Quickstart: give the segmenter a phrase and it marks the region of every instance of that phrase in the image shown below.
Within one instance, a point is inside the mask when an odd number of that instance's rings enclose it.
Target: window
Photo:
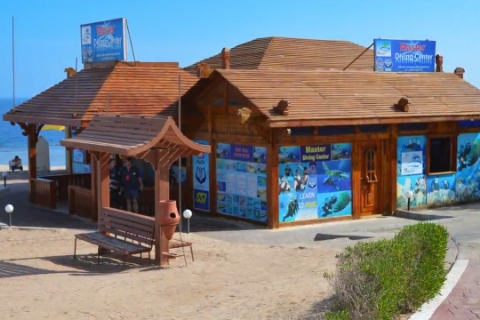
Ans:
[[[368,149],[366,153],[366,163],[365,161],[366,169],[366,174],[367,182],[375,182],[377,181],[376,170],[376,154],[375,150],[371,149]]]
[[[455,154],[453,151],[453,143],[454,139],[450,137],[439,137],[437,138],[431,138],[429,142],[428,163],[429,167],[428,173],[439,173],[455,171],[455,162],[454,158]]]
[[[223,106],[224,104],[224,99],[225,98],[221,97],[216,99],[212,102],[212,106]]]

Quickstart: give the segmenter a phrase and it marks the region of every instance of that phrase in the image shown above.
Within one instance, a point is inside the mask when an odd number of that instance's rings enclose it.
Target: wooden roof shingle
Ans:
[[[264,38],[260,38],[247,42],[230,49],[230,69],[308,69],[312,70],[319,69],[338,69],[342,70],[350,64],[356,57],[361,56],[347,69],[356,70],[372,70],[374,65],[373,50],[370,49],[362,55],[361,54],[366,48],[362,46],[348,41],[307,39],[280,37],[268,37]],[[196,68],[198,63],[206,63],[213,69],[222,69],[222,60],[221,53],[198,62],[185,68],[185,70],[195,75],[197,74]]]
[[[83,126],[97,114],[106,113],[117,113],[133,115],[154,116],[158,115],[169,116],[176,116],[178,111],[177,103],[179,92],[178,78],[181,74],[182,89],[181,87],[181,95],[197,82],[198,78],[178,67],[178,63],[124,62],[118,62],[113,67],[93,69],[84,69],[32,98],[3,115],[3,121],[74,126]]]
[[[480,117],[480,90],[453,73],[397,73],[361,71],[329,71],[241,70],[217,70],[212,73],[211,78],[221,76],[237,89],[258,108],[259,112],[266,116],[271,127],[366,123],[390,123],[410,121],[440,121],[458,117],[467,119]],[[281,99],[291,102],[289,115],[280,115],[273,109]],[[407,97],[411,104],[409,112],[400,112],[393,106],[403,97]]]

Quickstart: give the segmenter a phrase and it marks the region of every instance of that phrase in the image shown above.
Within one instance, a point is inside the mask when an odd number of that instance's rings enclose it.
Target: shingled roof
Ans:
[[[373,57],[373,50],[368,50],[362,56],[361,54],[366,48],[360,45],[347,41],[304,39],[280,37],[268,37],[264,38],[260,38],[247,42],[230,49],[230,68],[235,69],[270,69],[274,68],[315,70],[316,69],[343,69],[346,67],[360,55],[361,55],[348,69],[351,70],[372,70],[374,62]],[[196,76],[196,66],[200,63],[206,63],[213,69],[218,69],[222,68],[222,62],[221,53],[198,62],[184,69]]]
[[[179,92],[178,83],[179,75],[181,75],[182,85],[181,95],[197,82],[198,78],[178,67],[178,63],[118,62],[112,68],[84,69],[73,76],[64,80],[20,105],[3,115],[3,120],[12,122],[46,124],[74,126],[83,126],[97,114],[106,113],[149,116],[177,116],[177,104]]]
[[[271,127],[347,124],[388,123],[471,119],[480,117],[480,90],[452,73],[397,73],[361,71],[293,71],[269,70],[215,70],[209,78],[221,76],[240,91],[267,119]],[[289,115],[280,115],[274,108],[282,99],[289,101],[291,105]],[[400,112],[394,105],[403,97],[407,98],[411,104],[408,112]]]

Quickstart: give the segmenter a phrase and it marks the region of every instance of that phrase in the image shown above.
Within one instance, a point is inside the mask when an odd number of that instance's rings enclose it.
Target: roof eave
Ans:
[[[7,113],[3,115],[3,121],[7,121],[17,123],[43,124],[44,125],[59,125],[73,127],[81,127],[85,125],[85,122],[89,121],[82,119],[69,119],[61,118],[41,117],[29,115],[25,115],[12,113]]]
[[[377,117],[367,118],[363,117],[353,118],[354,117],[346,118],[341,118],[307,119],[303,120],[299,119],[295,119],[275,120],[271,118],[267,120],[267,126],[271,128],[305,127],[341,125],[360,125],[383,124],[417,123],[426,122],[458,121],[465,120],[476,120],[480,119],[480,113],[475,114],[447,115],[431,116],[433,115],[414,115],[403,117],[383,117],[381,118]]]

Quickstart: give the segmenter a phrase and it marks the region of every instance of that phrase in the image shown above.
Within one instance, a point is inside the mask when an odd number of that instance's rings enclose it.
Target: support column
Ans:
[[[36,129],[36,125],[29,125],[24,128],[24,132],[27,136],[28,146],[28,166],[29,188],[29,202],[32,203],[33,199],[33,191],[31,185],[31,179],[37,178],[37,172],[36,155],[37,151],[36,148],[37,138]]]
[[[157,216],[159,212],[159,201],[164,200],[169,200],[169,168],[165,166],[160,166],[159,162],[156,162],[155,171],[155,218],[157,221]],[[155,233],[155,263],[160,265],[164,265],[168,264],[168,257],[163,257],[161,253],[164,252],[169,252],[169,242],[163,235],[160,231],[160,227],[157,223],[157,229]]]
[[[97,191],[97,220],[100,215],[103,207],[110,207],[110,195],[109,172],[109,165],[110,153],[102,153],[97,154],[96,165],[97,172],[96,177],[96,182],[95,180]]]

